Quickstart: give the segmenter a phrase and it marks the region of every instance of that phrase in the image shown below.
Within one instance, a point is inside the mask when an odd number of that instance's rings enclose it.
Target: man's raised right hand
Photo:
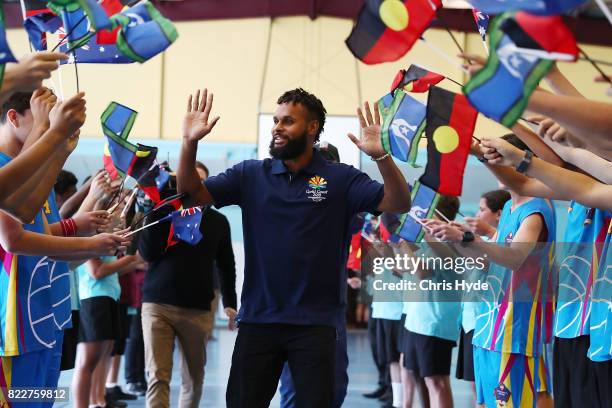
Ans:
[[[216,124],[220,117],[218,115],[209,122],[209,117],[213,102],[213,93],[209,94],[207,89],[204,89],[201,94],[199,89],[195,94],[189,96],[187,110],[183,123],[183,136],[185,140],[192,142],[196,142],[200,140],[210,133]]]

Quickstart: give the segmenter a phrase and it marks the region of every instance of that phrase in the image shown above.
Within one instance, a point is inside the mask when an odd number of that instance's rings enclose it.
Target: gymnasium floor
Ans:
[[[349,383],[348,394],[343,406],[349,408],[374,408],[381,407],[380,403],[361,397],[361,393],[373,390],[376,384],[376,372],[372,361],[366,332],[362,330],[349,331],[348,339],[349,365]],[[207,350],[208,357],[204,387],[204,394],[200,407],[208,407],[221,408],[225,406],[225,391],[230,365],[235,336],[232,332],[217,329],[215,332],[216,340],[209,343]],[[454,396],[455,408],[470,408],[474,406],[471,397],[469,388],[465,382],[453,380],[452,385]],[[177,406],[180,383],[180,373],[178,367],[178,359],[176,355],[173,361],[177,362],[173,370],[173,376],[171,386],[171,406]],[[60,380],[60,386],[69,386],[72,376],[72,371],[62,372]],[[144,397],[136,401],[130,401],[128,407],[145,407]],[[271,404],[271,408],[279,406],[278,392]],[[70,407],[71,403],[63,403],[54,405],[58,407]],[[120,375],[120,382],[124,378],[121,370]],[[454,354],[453,362],[457,359]],[[455,368],[453,363],[453,374]]]

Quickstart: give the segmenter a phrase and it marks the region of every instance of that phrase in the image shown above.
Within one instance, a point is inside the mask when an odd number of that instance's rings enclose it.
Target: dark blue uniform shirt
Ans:
[[[345,164],[328,162],[315,150],[311,163],[296,174],[291,174],[281,160],[272,159],[244,161],[216,176],[208,178],[205,183],[217,207],[235,204],[241,206],[244,235],[245,262],[244,281],[238,320],[247,323],[276,323],[337,326],[345,303],[346,275],[344,271],[348,249],[350,220],[359,212],[375,212],[384,194],[383,185],[370,179],[365,173]]]

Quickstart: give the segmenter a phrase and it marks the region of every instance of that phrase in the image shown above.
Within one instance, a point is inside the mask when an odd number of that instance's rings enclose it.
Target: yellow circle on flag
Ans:
[[[408,11],[404,3],[400,0],[384,0],[381,4],[379,10],[380,17],[386,26],[395,31],[401,31],[407,28],[409,19]]]
[[[437,150],[441,153],[444,154],[453,152],[459,145],[459,136],[456,130],[449,126],[440,126],[434,131],[433,136],[433,140]]]

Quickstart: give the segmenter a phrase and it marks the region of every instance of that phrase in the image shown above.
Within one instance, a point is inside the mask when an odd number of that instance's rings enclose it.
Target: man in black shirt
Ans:
[[[219,271],[223,303],[232,329],[237,305],[237,298],[235,288],[236,275],[229,223],[221,213],[207,207],[203,209],[200,231],[203,237],[199,243],[193,246],[183,241],[168,247],[170,223],[164,222],[142,231],[139,242],[140,255],[150,264],[143,286],[142,322],[145,347],[146,369],[149,375],[147,394],[147,407],[169,407],[169,386],[172,370],[174,341],[178,338],[181,357],[182,384],[179,407],[198,407],[202,393],[206,355],[205,349],[211,315],[210,307],[213,296],[213,273],[215,260]],[[167,204],[148,217],[146,224],[156,221],[175,209]],[[175,194],[175,176],[171,176],[166,187],[161,192],[162,198]]]

